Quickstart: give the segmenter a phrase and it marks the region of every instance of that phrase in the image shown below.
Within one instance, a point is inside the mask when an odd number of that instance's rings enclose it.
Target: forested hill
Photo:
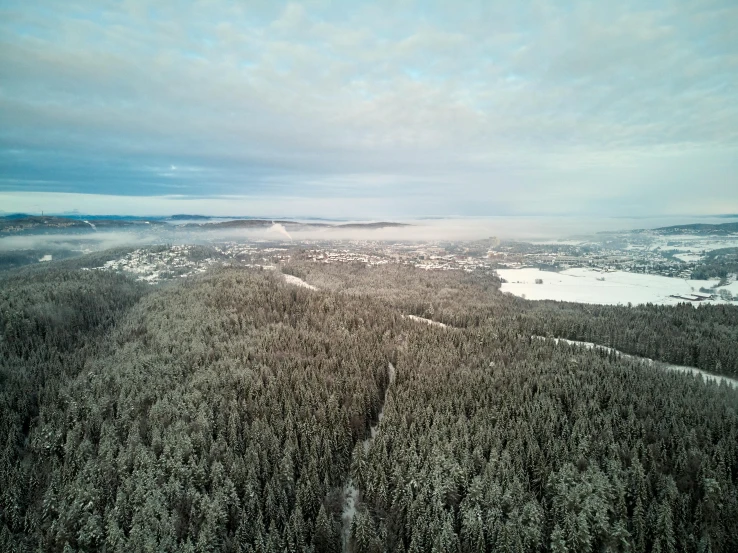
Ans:
[[[706,371],[734,378],[738,377],[738,307],[726,305],[703,305],[698,307],[685,303],[674,306],[643,305],[635,307],[571,304],[563,302],[529,302],[527,310],[521,310],[521,321],[530,334],[556,337],[593,343],[614,348],[627,353],[669,363],[699,368]]]
[[[523,336],[539,335],[589,342],[614,348],[626,353],[674,364],[697,367],[705,371],[738,378],[738,307],[727,305],[694,305],[687,302],[676,306],[642,305],[630,307],[625,306],[593,305],[551,301],[529,301],[499,292],[499,280],[495,274],[426,271],[398,265],[367,269],[360,265],[319,265],[306,263],[289,267],[284,270],[303,278],[321,288],[356,295],[369,295],[394,305],[403,312],[438,321],[451,326],[464,328],[511,325]]]
[[[28,279],[0,281],[0,362],[3,442],[0,463],[0,551],[167,551],[320,552],[635,551],[738,551],[738,391],[580,348],[529,339],[529,328],[536,323],[537,306],[499,294],[493,275],[426,273],[406,268],[295,266],[287,269],[319,289],[289,286],[277,272],[230,268],[147,291],[122,277],[98,272],[59,271]],[[344,488],[350,476],[360,492],[345,547],[341,540]],[[447,328],[417,323],[407,313],[456,324]],[[374,439],[363,444],[384,408]],[[390,386],[388,362],[397,368]]]
[[[718,224],[705,224],[703,223],[679,225],[657,228],[650,231],[635,231],[638,232],[651,232],[656,234],[667,235],[696,234],[694,235],[725,235],[738,234],[738,221]]]

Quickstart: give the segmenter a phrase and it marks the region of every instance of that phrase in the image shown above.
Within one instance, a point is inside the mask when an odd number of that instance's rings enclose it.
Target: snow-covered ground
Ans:
[[[686,301],[671,295],[689,297],[693,294],[701,294],[700,287],[711,288],[718,284],[718,280],[691,280],[644,274],[629,273],[620,271],[604,272],[583,268],[574,268],[557,273],[531,268],[522,269],[498,269],[498,273],[506,282],[502,284],[501,291],[534,300],[553,300],[597,304],[642,304],[646,303],[663,304],[674,304]],[[705,300],[711,303],[726,303],[721,300]],[[543,284],[535,284],[536,279],[541,279]],[[734,292],[732,283],[730,290]]]
[[[727,290],[731,292],[734,297],[738,296],[738,280],[734,280],[727,285],[717,288],[718,292],[720,290]]]
[[[342,515],[342,551],[347,553],[348,549],[351,531],[351,527],[353,519],[356,514],[356,505],[358,501],[359,491],[353,484],[351,478],[344,487],[343,492],[345,497]]]
[[[555,343],[564,342],[571,345],[583,346],[589,349],[594,348],[608,352],[613,352],[622,358],[639,361],[651,366],[668,370],[690,374],[696,377],[701,376],[705,381],[714,382],[718,384],[723,380],[729,387],[738,388],[738,380],[725,376],[712,374],[694,367],[675,365],[667,363],[658,362],[651,359],[627,354],[613,348],[599,345],[589,342],[576,341],[560,338],[551,338]],[[540,336],[532,336],[535,338],[544,340],[547,338]]]
[[[654,237],[649,246],[650,250],[660,249],[663,250],[674,250],[685,253],[689,253],[700,254],[718,249],[727,248],[738,247],[738,237],[734,235],[724,236],[677,235],[666,235],[662,236]]]
[[[530,241],[531,244],[538,245],[564,245],[577,246],[588,243],[584,240],[568,240],[564,239],[560,240],[554,239],[549,240],[534,240]]]
[[[700,260],[703,256],[699,254],[691,253],[682,253],[678,254],[674,254],[674,257],[688,263],[692,262],[696,262]]]
[[[311,290],[319,290],[314,286],[309,284],[303,280],[295,276],[287,274],[284,274],[284,278],[286,283],[298,286],[307,288]]]
[[[413,315],[406,315],[408,316],[403,315],[403,317],[406,317],[410,319],[418,322],[422,322],[430,325],[445,328],[448,326],[443,323],[429,319],[420,317]]]

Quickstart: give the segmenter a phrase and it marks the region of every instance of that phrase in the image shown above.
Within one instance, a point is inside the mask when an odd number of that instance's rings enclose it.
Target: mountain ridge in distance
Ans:
[[[404,223],[386,221],[374,222],[329,223],[323,222],[302,222],[290,219],[240,218],[213,221],[211,220],[224,218],[201,215],[188,215],[184,214],[162,217],[88,215],[34,215],[19,213],[0,217],[0,234],[42,233],[63,231],[86,232],[93,232],[118,228],[144,228],[152,226],[162,228],[198,230],[242,229],[269,228],[276,224],[280,224],[291,230],[323,228],[328,229],[360,229],[373,230],[390,227],[397,228],[411,225]],[[169,223],[171,221],[191,221],[178,225]]]
[[[699,223],[674,225],[647,230],[648,229],[640,229],[633,232],[650,232],[665,235],[687,234],[708,235],[729,235],[738,233],[738,222],[730,222],[717,224]]]

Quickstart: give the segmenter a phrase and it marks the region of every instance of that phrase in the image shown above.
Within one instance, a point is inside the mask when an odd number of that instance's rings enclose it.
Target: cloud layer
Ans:
[[[419,215],[580,214],[629,215],[738,212],[738,37],[733,29],[738,17],[738,5],[726,1],[588,2],[392,2],[360,3],[192,2],[22,2],[10,0],[0,10],[0,200],[28,192],[27,203],[46,203],[58,193],[224,199],[235,196],[277,215],[283,203],[305,202],[305,215],[351,206],[345,216]]]

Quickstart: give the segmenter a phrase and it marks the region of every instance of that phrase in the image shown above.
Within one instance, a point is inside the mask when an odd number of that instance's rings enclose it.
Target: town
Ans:
[[[684,279],[692,279],[709,252],[738,246],[738,237],[678,237],[644,233],[622,233],[590,236],[571,240],[536,242],[502,241],[495,237],[467,242],[436,241],[420,242],[389,242],[378,240],[312,240],[266,239],[204,243],[200,245],[170,245],[145,247],[133,250],[96,268],[130,273],[140,280],[152,283],[201,273],[218,264],[267,267],[272,268],[293,261],[324,263],[359,263],[372,266],[393,263],[407,264],[423,270],[458,270],[465,271],[532,268],[555,272],[578,268],[585,268],[605,273],[619,271]],[[734,271],[716,275],[725,284],[735,280]]]

